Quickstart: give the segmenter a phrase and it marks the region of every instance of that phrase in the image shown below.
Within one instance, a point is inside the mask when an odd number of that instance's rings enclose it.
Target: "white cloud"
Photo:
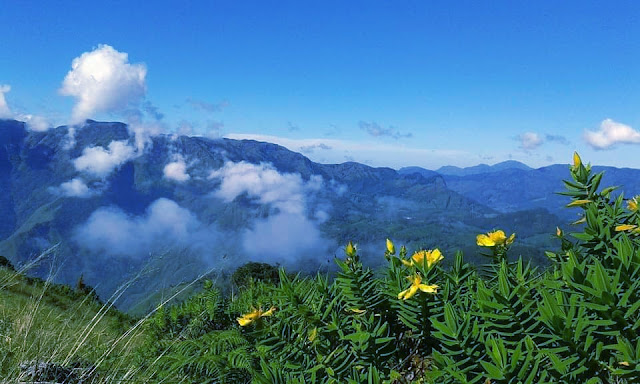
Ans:
[[[76,170],[94,175],[100,177],[106,177],[115,169],[127,161],[135,157],[136,153],[135,149],[125,141],[112,141],[106,149],[102,147],[89,147],[84,149],[82,155],[73,161]]]
[[[5,94],[11,91],[11,87],[8,85],[0,85],[0,118],[14,119],[25,122],[28,129],[35,131],[42,132],[48,130],[51,126],[47,120],[43,117],[29,114],[17,113],[13,113],[6,102]]]
[[[318,228],[317,223],[301,215],[286,213],[282,213],[264,219],[260,219],[253,223],[252,228],[245,230],[242,236],[242,244],[246,253],[250,255],[252,260],[262,262],[286,264],[304,262],[305,257],[311,257],[315,259],[319,256],[326,257],[329,253],[329,248],[333,243],[324,239],[322,234]]]
[[[284,212],[299,214],[303,213],[305,206],[305,192],[310,191],[317,191],[322,186],[322,179],[319,175],[311,178],[308,183],[304,182],[299,174],[280,173],[269,164],[256,165],[245,162],[234,163],[228,161],[222,168],[212,171],[209,176],[210,179],[216,178],[221,179],[221,187],[215,194],[226,201],[231,201],[243,193],[247,193],[249,197],[255,198],[262,204],[270,204]]]
[[[599,131],[591,131],[587,130],[584,135],[584,140],[595,149],[601,150],[604,149],[608,149],[617,144],[640,144],[640,132],[627,125],[613,121],[612,119],[606,119],[601,122]]]
[[[82,179],[78,178],[75,178],[71,180],[63,183],[58,187],[53,187],[49,189],[51,193],[57,194],[68,197],[72,197],[85,198],[93,196],[96,193],[90,189]]]
[[[141,101],[146,91],[145,79],[147,70],[144,64],[129,64],[127,53],[119,52],[108,45],[99,45],[96,49],[90,52],[86,52],[72,61],[72,68],[63,81],[60,91],[62,95],[75,97],[77,101],[73,109],[72,118],[72,123],[79,123],[97,113],[120,111]]]
[[[532,132],[526,132],[518,136],[518,138],[521,144],[521,148],[527,151],[535,149],[542,145],[544,141],[542,137],[536,133]]]
[[[35,115],[25,114],[16,114],[16,119],[23,121],[26,123],[28,129],[38,132],[43,132],[47,130],[53,126],[43,117]]]
[[[162,134],[165,130],[163,124],[159,122],[146,123],[138,119],[135,119],[129,122],[128,127],[130,134],[133,133],[136,149],[141,153],[146,147],[152,143],[152,137]]]
[[[6,101],[5,96],[6,93],[10,92],[11,88],[9,85],[0,85],[0,118],[11,118],[13,115],[10,110]]]
[[[221,179],[221,184],[215,195],[226,201],[232,201],[238,196],[245,194],[263,204],[269,204],[280,210],[267,217],[255,220],[240,236],[244,251],[254,261],[276,262],[301,267],[316,265],[318,256],[326,257],[333,242],[325,239],[318,226],[329,219],[328,206],[318,209],[309,217],[308,201],[322,188],[324,182],[321,176],[313,174],[307,182],[298,174],[281,173],[269,164],[261,164],[257,165],[244,162],[235,163],[227,162],[223,167],[211,173],[210,178]]]
[[[86,223],[75,231],[75,240],[84,247],[94,252],[133,257],[141,257],[147,255],[151,252],[173,246],[189,247],[206,240],[205,229],[193,214],[173,201],[165,198],[160,198],[151,204],[144,215],[131,217],[118,208],[110,207],[103,207],[93,212]]]
[[[164,177],[170,180],[179,182],[183,182],[189,180],[190,176],[187,172],[187,164],[182,156],[178,155],[173,162],[166,164],[163,170]]]

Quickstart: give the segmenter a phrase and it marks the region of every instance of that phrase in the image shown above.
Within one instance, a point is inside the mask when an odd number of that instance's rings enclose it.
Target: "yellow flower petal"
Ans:
[[[245,326],[252,322],[254,320],[243,317],[239,317],[241,318],[237,318],[237,322],[238,322],[240,326]]]
[[[496,245],[494,241],[488,236],[483,234],[479,234],[481,235],[477,235],[477,245],[480,246],[491,247]]]
[[[398,299],[406,300],[410,298],[416,294],[419,290],[426,293],[437,293],[438,285],[432,285],[422,284],[422,279],[420,275],[416,274],[415,275],[406,277],[412,282],[410,287],[403,291],[398,294]]]
[[[421,264],[423,263],[426,256],[426,251],[422,250],[414,253],[411,259],[414,264]]]
[[[236,319],[240,326],[245,326],[257,319],[266,316],[272,316],[276,309],[275,307],[272,307],[268,310],[263,312],[261,308],[255,309],[251,312],[243,315]]]
[[[592,200],[585,199],[581,199],[579,200],[575,200],[568,204],[567,205],[566,207],[570,207],[581,206],[592,202]]]
[[[410,285],[412,286],[408,289],[403,298],[405,300],[407,300],[412,297],[416,294],[418,290],[418,286],[416,285]]]
[[[637,196],[633,198],[629,200],[628,199],[627,206],[630,211],[638,211],[638,203],[640,199],[640,196]]]
[[[437,285],[431,285],[421,284],[417,287],[423,292],[428,293],[437,293],[437,289],[440,287]]]
[[[506,240],[507,239],[505,233],[501,230],[496,230],[498,231],[491,232],[487,234],[495,244],[503,244]]]
[[[624,225],[619,225],[615,227],[615,231],[624,231],[631,230],[637,228],[637,225],[623,224]]]
[[[430,267],[435,264],[442,260],[444,258],[442,254],[439,249],[434,249],[436,250],[431,250],[427,252],[426,258],[427,260],[427,267],[431,268]]]
[[[477,235],[476,240],[478,246],[491,247],[498,245],[508,245],[513,243],[515,237],[515,233],[508,238],[503,230],[495,230],[497,231],[490,232],[486,234],[481,234]]]

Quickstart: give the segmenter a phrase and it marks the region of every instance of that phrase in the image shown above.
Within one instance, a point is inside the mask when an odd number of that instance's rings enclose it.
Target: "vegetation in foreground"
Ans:
[[[384,255],[388,265],[379,273],[363,266],[356,247],[351,242],[345,247],[346,259],[336,260],[340,271],[334,279],[319,275],[312,279],[256,269],[264,280],[241,279],[241,290],[225,298],[212,282],[204,282],[204,289],[182,304],[160,308],[121,336],[112,331],[93,352],[88,341],[77,344],[88,351],[76,354],[95,367],[92,382],[134,381],[139,382],[230,383],[405,383],[409,382],[458,383],[640,383],[640,278],[640,228],[639,197],[625,200],[623,196],[611,197],[615,187],[599,188],[603,173],[593,174],[576,153],[564,194],[572,198],[567,207],[583,211],[574,234],[557,228],[558,251],[545,253],[551,265],[542,271],[519,258],[511,261],[507,256],[518,235],[496,230],[477,236],[477,243],[488,262],[479,268],[466,263],[462,254],[444,255],[437,249],[411,252],[388,241]],[[49,346],[27,357],[3,357],[3,372],[21,372],[19,365],[26,360],[48,361],[66,367],[70,363]],[[21,318],[2,310],[0,314],[11,330],[3,334],[14,335]],[[53,344],[50,334],[23,341],[23,351],[32,343]],[[122,345],[123,351],[100,354],[105,345]],[[29,323],[36,323],[38,311],[24,310]],[[442,258],[452,257],[451,268],[443,268]],[[33,331],[50,326],[47,322],[31,327]],[[68,336],[60,324],[55,331]],[[16,313],[32,304],[25,304],[15,309]]]
[[[48,280],[27,277],[15,269],[4,257],[0,258],[0,383],[43,381],[62,382],[87,382],[99,372],[104,379],[121,377],[121,373],[102,369],[108,365],[114,370],[127,369],[121,362],[116,362],[117,356],[129,352],[134,345],[116,342],[133,327],[133,321],[125,315],[100,302],[94,291],[80,279],[75,289],[62,285],[53,284]]]

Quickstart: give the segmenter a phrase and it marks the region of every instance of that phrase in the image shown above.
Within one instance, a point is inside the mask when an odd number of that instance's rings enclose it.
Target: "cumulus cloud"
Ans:
[[[542,137],[536,133],[532,132],[526,132],[519,135],[518,139],[520,142],[520,147],[527,151],[535,149],[542,145],[544,141]]]
[[[187,171],[187,165],[183,157],[177,154],[174,161],[169,163],[164,166],[163,173],[165,178],[171,180],[178,182],[185,182],[191,178]]]
[[[584,140],[592,147],[597,150],[610,149],[617,144],[640,144],[640,132],[627,125],[613,121],[612,119],[606,119],[601,122],[599,130],[595,131],[587,130],[584,135]]]
[[[125,141],[113,141],[109,144],[108,149],[99,146],[93,147],[88,147],[83,150],[82,155],[73,161],[76,170],[90,174],[95,176],[104,178],[110,174],[115,169],[136,156],[136,150]]]
[[[86,52],[72,61],[72,68],[63,81],[60,91],[62,95],[74,97],[76,101],[72,114],[72,123],[79,123],[97,113],[121,111],[132,105],[139,103],[145,95],[146,89],[145,79],[147,70],[144,64],[129,64],[127,53],[120,52],[108,45],[99,45],[96,49],[90,52]]]
[[[6,101],[5,96],[6,93],[10,92],[11,88],[9,85],[0,85],[0,118],[11,118],[13,114],[11,112]]]
[[[410,138],[413,136],[412,133],[401,133],[393,127],[384,128],[375,122],[368,122],[360,121],[359,124],[360,129],[364,130],[370,135],[374,137],[390,137],[395,139],[406,138]]]
[[[84,248],[97,253],[102,253],[113,256],[123,256],[135,258],[143,257],[151,252],[174,247],[181,247],[190,248],[204,245],[208,240],[207,230],[191,212],[169,199],[161,198],[151,203],[144,215],[138,216],[130,216],[120,209],[115,207],[102,207],[92,213],[86,223],[75,230],[74,240]]]
[[[280,173],[269,164],[264,163],[257,165],[242,161],[237,163],[228,162],[221,168],[210,173],[209,179],[221,179],[220,189],[214,194],[226,201],[230,201],[245,193],[251,198],[255,199],[262,204],[270,204],[282,211],[289,213],[303,214],[305,206],[305,193],[319,190],[322,185],[322,176],[313,176],[308,182],[304,182],[299,174]]]
[[[71,197],[86,198],[90,197],[96,194],[96,192],[91,190],[87,185],[83,179],[79,178],[75,178],[71,180],[63,183],[58,187],[53,187],[49,188],[49,192],[59,195],[67,197]]]

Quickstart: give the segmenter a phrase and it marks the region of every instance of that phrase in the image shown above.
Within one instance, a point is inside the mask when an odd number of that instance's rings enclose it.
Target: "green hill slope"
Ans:
[[[126,356],[136,344],[134,336],[122,337],[134,324],[130,318],[100,302],[91,289],[85,286],[74,289],[63,285],[53,284],[46,280],[28,277],[13,270],[11,266],[0,266],[0,377],[7,383],[41,381],[73,383],[80,382],[108,382],[112,379],[123,374],[111,356]]]

